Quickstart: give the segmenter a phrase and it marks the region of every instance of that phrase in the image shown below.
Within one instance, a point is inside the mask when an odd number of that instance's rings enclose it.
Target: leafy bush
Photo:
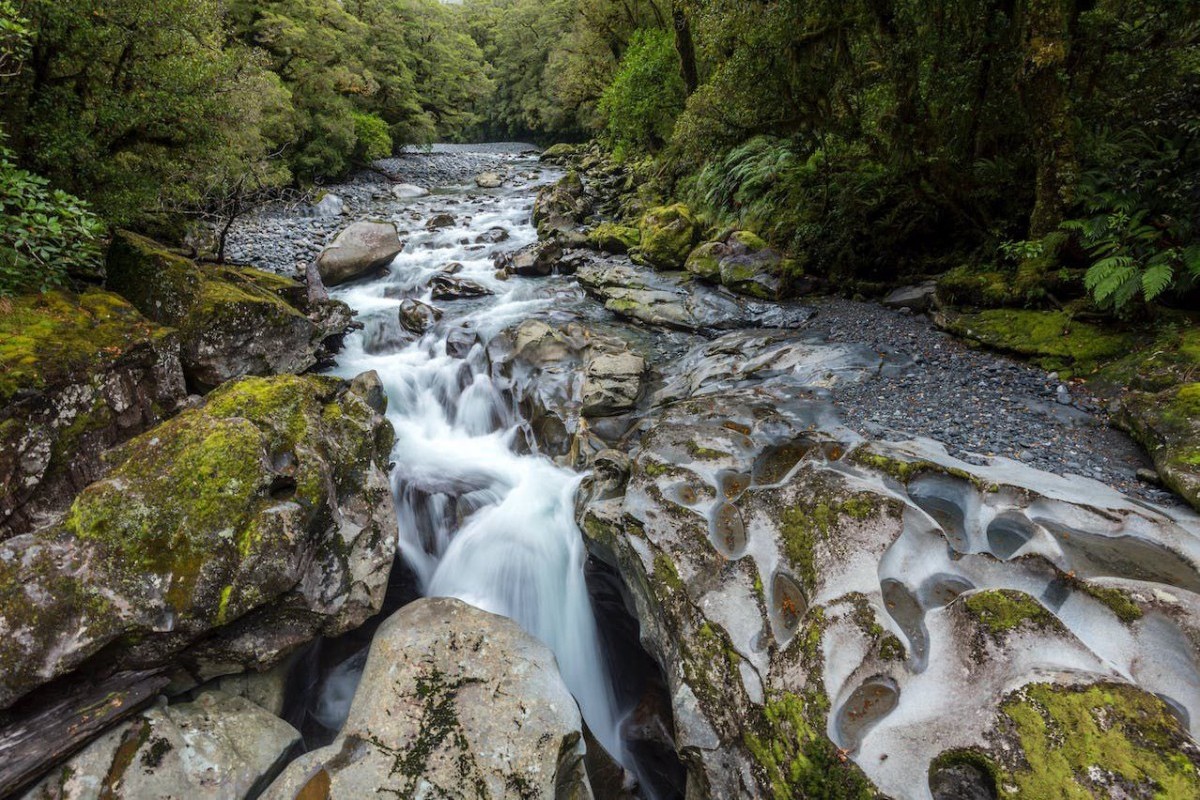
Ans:
[[[16,166],[8,149],[0,145],[0,297],[27,291],[42,291],[65,283],[70,272],[91,272],[100,262],[99,240],[104,228],[84,202],[60,190],[50,190],[48,181]]]
[[[599,109],[606,122],[607,135],[618,155],[657,150],[669,139],[676,118],[683,109],[686,95],[671,30],[643,29],[635,32],[632,42],[622,57],[618,72],[600,100]]]
[[[355,134],[357,141],[355,151],[356,160],[367,163],[393,155],[393,141],[389,133],[388,124],[381,118],[373,114],[354,112],[353,117]]]

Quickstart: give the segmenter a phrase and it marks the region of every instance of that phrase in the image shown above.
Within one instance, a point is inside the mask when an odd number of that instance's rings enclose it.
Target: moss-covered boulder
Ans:
[[[579,156],[582,150],[582,146],[566,143],[558,143],[543,150],[538,159],[543,162],[558,165],[564,165]]]
[[[940,326],[957,335],[992,349],[1019,355],[1048,370],[1058,370],[1060,374],[1085,375],[1095,372],[1098,368],[1127,354],[1139,344],[1138,336],[1110,327],[1105,327],[1073,319],[1067,312],[1006,309],[993,309],[974,313],[943,312],[936,317]]]
[[[1125,398],[1121,415],[1122,422],[1147,449],[1163,482],[1183,497],[1196,508],[1200,510],[1200,381],[1178,385],[1158,393],[1136,392]]]
[[[0,551],[0,709],[41,684],[82,665],[112,641],[123,642],[105,662],[108,666],[167,665],[205,636],[204,659],[188,661],[198,679],[271,664],[289,650],[320,633],[335,635],[358,625],[380,607],[394,551],[395,519],[385,472],[393,440],[390,424],[364,398],[372,397],[369,380],[352,385],[333,378],[284,376],[244,379],[212,392],[204,406],[186,411],[116,450],[108,476],[79,494],[61,526],[9,539]]]
[[[640,231],[636,228],[609,222],[604,222],[592,229],[587,236],[588,246],[600,251],[617,254],[624,254],[639,244],[641,240]]]
[[[0,316],[0,539],[28,531],[51,520],[68,507],[75,494],[103,473],[102,452],[140,433],[178,409],[186,398],[177,334],[153,323],[118,295],[93,289],[79,295],[59,291],[13,298]]]
[[[686,271],[707,282],[719,284],[721,279],[721,261],[727,254],[728,249],[724,242],[713,241],[704,243],[692,250],[685,263]]]
[[[700,239],[700,227],[689,208],[681,202],[673,205],[654,208],[642,216],[639,225],[641,244],[630,252],[634,262],[662,270],[682,270],[689,255]]]
[[[554,184],[541,189],[536,197],[533,209],[533,221],[541,238],[566,236],[574,232],[576,227],[590,215],[593,209],[592,202],[587,194],[580,174],[575,171],[570,171]]]
[[[932,778],[955,768],[970,770],[999,798],[1079,798],[1140,797],[1183,798],[1200,796],[1200,750],[1164,702],[1155,696],[1130,685],[1104,682],[1078,685],[1029,684],[1008,694],[1001,702],[984,747],[945,752],[931,767]]]
[[[172,252],[144,237],[119,231],[111,245],[106,269],[109,287],[125,297],[152,321],[178,329],[185,374],[192,388],[202,393],[238,376],[304,372],[316,364],[346,331],[351,313],[341,302],[310,299],[305,285],[281,276],[253,269],[198,264]]]
[[[374,639],[349,716],[337,740],[294,761],[263,795],[264,800],[291,800],[295,798],[454,797],[487,799],[554,798],[561,800],[589,800],[592,796],[583,760],[585,747],[579,710],[559,674],[553,652],[511,620],[482,611],[453,598],[424,598],[407,606],[383,623]]]
[[[761,299],[777,299],[781,293],[785,276],[795,271],[793,263],[751,231],[734,231],[723,241],[707,242],[694,249],[688,257],[684,267],[688,272],[707,282],[719,284],[738,294]]]

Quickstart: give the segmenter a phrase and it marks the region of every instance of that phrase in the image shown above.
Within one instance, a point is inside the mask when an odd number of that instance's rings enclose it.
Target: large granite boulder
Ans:
[[[570,171],[554,184],[539,191],[533,209],[533,221],[541,237],[546,238],[570,233],[592,213],[592,203],[585,190],[582,179],[578,172]]]
[[[1200,785],[1200,751],[1191,738],[1200,704],[1195,664],[1200,660],[1200,519],[1186,510],[1150,507],[1087,479],[1046,474],[1001,458],[980,466],[954,458],[933,441],[867,442],[841,425],[824,389],[839,382],[865,380],[882,367],[880,357],[789,332],[732,333],[660,367],[664,374],[643,416],[624,487],[624,469],[601,470],[580,495],[580,524],[593,554],[619,569],[631,594],[646,646],[665,671],[672,698],[675,740],[697,797],[782,797],[1040,797],[1193,796]]]
[[[335,286],[374,274],[388,266],[403,249],[404,244],[399,238],[394,223],[375,221],[360,221],[346,227],[318,257],[317,266],[324,283],[329,286]]]
[[[700,239],[700,226],[686,205],[678,203],[674,205],[654,208],[645,213],[639,224],[640,244],[631,250],[631,256],[635,262],[661,270],[683,270],[688,257]]]
[[[103,474],[102,455],[106,450],[142,432],[180,408],[187,397],[180,357],[179,338],[174,332],[152,323],[122,298],[108,292],[90,290],[80,295],[57,291],[14,298],[0,320],[0,540],[49,523],[69,506],[76,493]]]
[[[265,793],[264,799],[380,797],[555,798],[559,800],[590,800],[592,796],[583,762],[585,749],[580,714],[560,675],[552,652],[509,619],[483,612],[455,599],[420,599],[385,621],[376,634],[348,719],[334,743],[295,760]]]
[[[292,279],[253,269],[196,264],[135,233],[118,232],[111,245],[106,268],[109,287],[123,295],[150,320],[178,329],[185,375],[193,388],[202,393],[238,376],[304,372],[328,355],[329,348],[336,347],[352,319],[346,305],[310,294],[308,287]]]
[[[0,542],[0,709],[50,680],[83,666],[93,678],[113,670],[182,667],[198,682],[247,669],[264,669],[318,634],[336,635],[359,625],[381,606],[394,551],[395,521],[386,474],[393,437],[390,425],[368,402],[371,380],[350,384],[331,378],[284,376],[243,379],[213,392],[203,406],[189,410],[120,447],[107,477],[81,492],[61,525]],[[122,644],[92,664],[88,661],[117,640]]]
[[[282,768],[294,747],[300,743],[300,734],[292,726],[249,701],[217,691],[202,693],[195,701],[155,707],[114,728],[51,773],[24,796],[24,800],[91,800],[104,797],[113,800],[144,800],[148,798],[204,798],[214,800],[241,800],[265,786]]]

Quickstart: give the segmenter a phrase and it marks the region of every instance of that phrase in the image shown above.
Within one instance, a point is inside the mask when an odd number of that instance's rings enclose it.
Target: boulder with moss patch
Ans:
[[[1200,382],[1181,384],[1156,394],[1134,393],[1125,399],[1121,416],[1124,424],[1147,449],[1163,482],[1177,492],[1196,508],[1200,510]]]
[[[616,254],[623,254],[640,244],[641,238],[640,231],[636,228],[609,222],[605,222],[590,230],[587,238],[589,246],[600,251]]]
[[[104,669],[184,663],[199,681],[250,668],[264,668],[317,634],[335,635],[358,626],[380,607],[394,553],[395,520],[386,473],[393,437],[390,425],[366,400],[367,390],[329,377],[246,378],[212,393],[203,407],[188,410],[116,450],[109,475],[79,494],[61,526],[13,538],[0,546],[0,707],[5,707],[37,686],[82,666],[112,641],[124,643],[104,663]]]
[[[112,800],[141,800],[145,798],[205,797],[214,800],[240,800],[253,794],[278,773],[294,746],[300,744],[300,734],[292,726],[247,700],[210,690],[191,702],[157,706],[116,727],[50,773],[24,796],[24,800],[79,800],[102,797]]]
[[[303,372],[318,363],[345,332],[352,318],[348,308],[338,301],[310,299],[307,288],[294,280],[254,269],[198,264],[135,234],[120,232],[114,237],[106,267],[109,286],[130,300],[147,318],[179,330],[184,370],[190,384],[199,391],[208,391],[224,382],[240,376]]]
[[[688,257],[700,239],[700,226],[688,207],[680,202],[673,205],[654,208],[642,215],[639,225],[641,240],[639,246],[630,251],[634,262],[661,270],[683,270]]]
[[[552,652],[510,620],[478,610],[454,598],[420,599],[389,618],[376,633],[350,714],[336,741],[293,762],[263,796],[266,800],[393,795],[400,797],[555,798],[562,800],[592,800],[583,758],[585,749],[579,711],[561,678]]]
[[[177,410],[187,400],[177,334],[154,324],[118,295],[93,289],[79,295],[58,291],[15,298],[0,316],[0,540],[51,522],[68,507],[75,494],[103,474],[102,453],[141,432]]]
[[[575,232],[578,225],[586,220],[593,210],[592,202],[586,191],[580,174],[575,171],[570,171],[554,184],[541,189],[536,197],[533,209],[533,221],[541,238],[553,238],[567,236]]]

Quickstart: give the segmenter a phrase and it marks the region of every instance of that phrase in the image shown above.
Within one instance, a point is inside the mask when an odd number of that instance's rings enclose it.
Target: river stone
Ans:
[[[423,187],[411,184],[403,183],[392,186],[391,191],[392,195],[399,199],[412,199],[424,197],[429,195],[430,191]]]
[[[154,324],[118,295],[93,289],[79,295],[56,291],[14,298],[7,313],[0,314],[0,421],[0,541],[48,523],[68,508],[76,493],[103,474],[103,452],[142,432],[180,408],[187,399],[178,334]]]
[[[254,269],[197,264],[141,236],[122,231],[114,235],[106,266],[109,287],[123,295],[149,319],[179,331],[183,369],[192,390],[203,393],[231,379],[244,376],[302,372],[316,365],[335,347],[351,322],[350,310],[341,302],[311,298],[307,286],[292,279]]]
[[[570,171],[554,184],[540,190],[535,200],[533,211],[533,221],[541,237],[548,238],[573,231],[576,225],[583,222],[593,211],[592,203],[586,192],[581,178],[578,172]]]
[[[554,241],[533,243],[511,254],[503,254],[496,259],[496,265],[513,274],[528,277],[544,277],[552,274],[562,258],[563,252],[561,245]]]
[[[337,235],[332,244],[323,250],[317,260],[317,267],[326,286],[337,286],[370,275],[387,267],[403,249],[404,243],[399,239],[396,226],[392,222],[362,221],[354,223]]]
[[[432,328],[442,317],[442,311],[433,306],[411,298],[407,298],[401,302],[399,313],[400,324],[403,328],[416,335],[422,335]]]
[[[503,242],[510,238],[510,232],[505,228],[497,226],[489,229],[475,238],[475,242],[479,244],[495,244]]]
[[[385,794],[409,797],[545,798],[591,800],[584,760],[581,714],[561,678],[551,651],[511,621],[449,598],[425,598],[412,603],[385,621],[375,636],[350,714],[337,739],[329,746],[300,757],[267,789],[263,800],[292,800],[297,797],[375,797]]]
[[[601,353],[588,361],[585,368],[585,378],[582,390],[582,414],[586,417],[609,416],[633,410],[641,390],[641,379],[646,367],[645,359],[633,352]]]
[[[455,217],[451,214],[447,213],[440,213],[431,218],[426,224],[426,229],[430,231],[434,231],[455,226],[457,222]]]
[[[499,174],[495,172],[484,172],[475,177],[476,186],[483,189],[496,189],[502,187],[504,183],[503,177]]]
[[[326,377],[243,378],[212,393],[204,403],[132,440],[114,454],[110,473],[77,496],[62,525],[0,542],[0,664],[0,709],[42,684],[81,666],[115,639],[126,643],[104,660],[104,668],[142,668],[182,664],[201,682],[225,674],[269,667],[304,642],[320,634],[337,635],[358,626],[381,607],[394,552],[395,519],[387,476],[393,438],[390,424],[344,381]]]
[[[465,278],[459,278],[444,274],[437,274],[428,283],[433,299],[439,301],[449,301],[482,297],[494,294],[490,289],[475,281]]]
[[[931,309],[936,294],[937,282],[928,282],[922,284],[897,288],[890,293],[881,301],[884,306],[895,309],[907,308],[916,313],[923,313]]]
[[[292,726],[249,701],[217,690],[202,693],[194,702],[158,706],[113,729],[51,773],[24,796],[24,800],[91,800],[98,798],[141,800],[148,798],[210,798],[214,800],[241,800],[280,768],[294,746],[300,743],[300,734]]]
[[[322,218],[332,218],[340,216],[345,213],[345,203],[343,199],[336,194],[328,193],[323,196],[321,200],[313,206],[313,212],[315,216]]]

